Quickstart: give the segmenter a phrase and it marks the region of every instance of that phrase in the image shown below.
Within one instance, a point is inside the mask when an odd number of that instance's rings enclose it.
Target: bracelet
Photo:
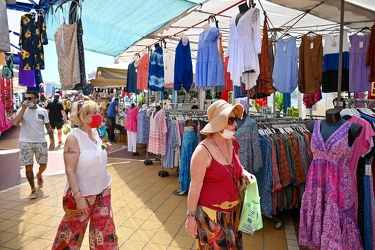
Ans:
[[[189,217],[195,217],[196,214],[195,211],[190,211],[188,210],[186,214],[188,218]]]
[[[81,192],[79,188],[79,190],[75,192],[72,191],[72,196],[74,197],[76,194]]]

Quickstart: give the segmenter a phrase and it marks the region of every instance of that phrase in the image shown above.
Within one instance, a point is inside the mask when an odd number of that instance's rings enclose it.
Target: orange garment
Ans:
[[[375,40],[375,22],[371,29],[370,38],[370,39],[367,52],[366,61],[366,66],[367,64],[370,68],[370,70],[369,79],[368,77],[369,82],[374,82],[375,80]]]
[[[229,56],[226,56],[224,60],[224,71],[225,83],[224,90],[227,91],[233,91],[233,83],[230,77],[230,72],[228,72],[228,68]]]
[[[4,52],[0,52],[0,65],[6,65],[5,58],[5,56]]]
[[[276,92],[276,91],[273,87],[272,79],[273,59],[273,51],[269,49],[272,45],[273,44],[269,42],[268,35],[267,17],[265,16],[264,20],[263,31],[262,45],[261,49],[260,70],[260,80],[258,84],[258,92],[264,94],[270,94]]]
[[[219,47],[218,45],[219,49],[220,57],[222,62],[224,62],[223,53],[223,47],[222,38],[222,34],[220,34],[219,37],[218,41],[219,43]]]
[[[140,90],[148,90],[148,81],[149,63],[150,59],[148,53],[145,53],[139,60],[139,62],[137,70],[137,89]]]

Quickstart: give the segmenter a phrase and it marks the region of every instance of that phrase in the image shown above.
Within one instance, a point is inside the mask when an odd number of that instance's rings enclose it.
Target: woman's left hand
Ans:
[[[113,150],[113,145],[109,142],[107,142],[106,145],[106,151],[109,152]]]
[[[246,183],[247,185],[251,183],[251,181],[256,179],[255,176],[248,172],[247,170],[243,169],[242,176],[242,177]]]

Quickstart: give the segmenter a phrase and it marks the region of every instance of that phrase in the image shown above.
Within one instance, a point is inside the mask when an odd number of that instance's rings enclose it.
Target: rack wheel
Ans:
[[[275,224],[274,228],[277,230],[280,230],[282,225],[282,223],[281,222],[277,222],[279,223]]]

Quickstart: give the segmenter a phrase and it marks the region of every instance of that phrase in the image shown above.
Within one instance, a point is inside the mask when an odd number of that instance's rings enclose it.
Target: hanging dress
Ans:
[[[298,50],[295,37],[291,37],[283,39],[278,39],[276,47],[276,54],[274,68],[272,76],[273,85],[279,92],[284,93],[292,93],[296,89],[298,82]]]
[[[182,42],[182,40],[180,40],[176,48],[175,60],[174,67],[174,90],[180,90],[182,86],[187,91],[189,91],[193,81],[193,70],[192,63],[190,46],[190,42],[188,42],[185,46]]]
[[[60,79],[61,85],[64,90],[73,89],[76,84],[80,83],[80,69],[78,48],[77,39],[77,23],[68,25],[68,24],[63,23],[57,30],[54,36],[56,46],[56,50],[58,58],[58,68]]]
[[[370,70],[369,66],[366,66],[366,55],[368,47],[370,40],[370,36],[369,34],[361,36],[362,35],[353,34],[355,35],[349,36],[351,46],[349,49],[350,56],[349,59],[349,92],[363,92],[371,90],[371,84],[368,80],[368,75],[369,77]]]
[[[337,92],[338,86],[338,76],[339,54],[339,48],[340,40],[338,35],[327,34],[325,37],[323,61],[322,84],[322,92],[326,93],[329,92]],[[347,37],[347,33],[348,32],[344,31],[343,38],[342,68],[341,91],[349,91],[349,43]]]
[[[149,109],[141,109],[138,114],[137,135],[137,143],[146,144],[148,143],[149,138],[150,122],[150,118],[147,114],[147,110]]]
[[[195,87],[205,87],[224,86],[224,67],[220,57],[217,42],[220,34],[219,29],[215,27],[211,27],[211,28],[203,32],[199,35],[198,48],[197,58],[196,65],[196,72]]]
[[[317,91],[321,87],[322,81],[322,72],[323,54],[322,35],[317,35],[313,37],[309,37],[308,35],[302,35],[301,42],[299,50],[299,65],[298,86],[300,93],[306,93],[311,94]]]
[[[164,91],[164,68],[163,55],[163,51],[162,47],[159,46],[151,53],[150,58],[148,76],[148,88],[153,91]]]
[[[154,154],[159,154],[163,156],[166,154],[166,143],[167,145],[166,138],[167,128],[165,111],[162,108],[158,111],[154,110],[151,115],[150,118],[149,142],[149,146],[148,151]]]
[[[260,11],[256,8],[252,8],[245,13],[239,20],[236,25],[236,17],[232,17],[229,27],[228,49],[229,59],[228,67],[234,86],[241,86],[241,77],[246,86],[246,90],[251,89],[256,83],[256,81],[260,72],[260,68],[258,56],[261,52],[260,16]],[[243,72],[255,71],[251,73],[245,73]]]
[[[313,153],[313,160],[310,165],[306,181],[306,187],[302,198],[300,214],[299,245],[309,246],[310,249],[363,249],[359,230],[356,224],[356,198],[354,192],[354,182],[351,175],[350,162],[354,148],[349,146],[348,137],[348,133],[352,122],[348,121],[342,125],[324,142],[320,130],[321,120],[315,121],[311,144],[311,149]]]
[[[137,70],[137,89],[140,90],[148,90],[148,76],[150,59],[148,53],[146,53],[140,58]]]
[[[19,45],[21,49],[23,69],[28,70],[36,69],[40,70],[45,68],[45,62],[43,45],[49,44],[48,43],[46,31],[46,26],[44,20],[43,14],[40,12],[36,14],[34,13],[29,13],[22,15],[21,19],[19,41]]]

